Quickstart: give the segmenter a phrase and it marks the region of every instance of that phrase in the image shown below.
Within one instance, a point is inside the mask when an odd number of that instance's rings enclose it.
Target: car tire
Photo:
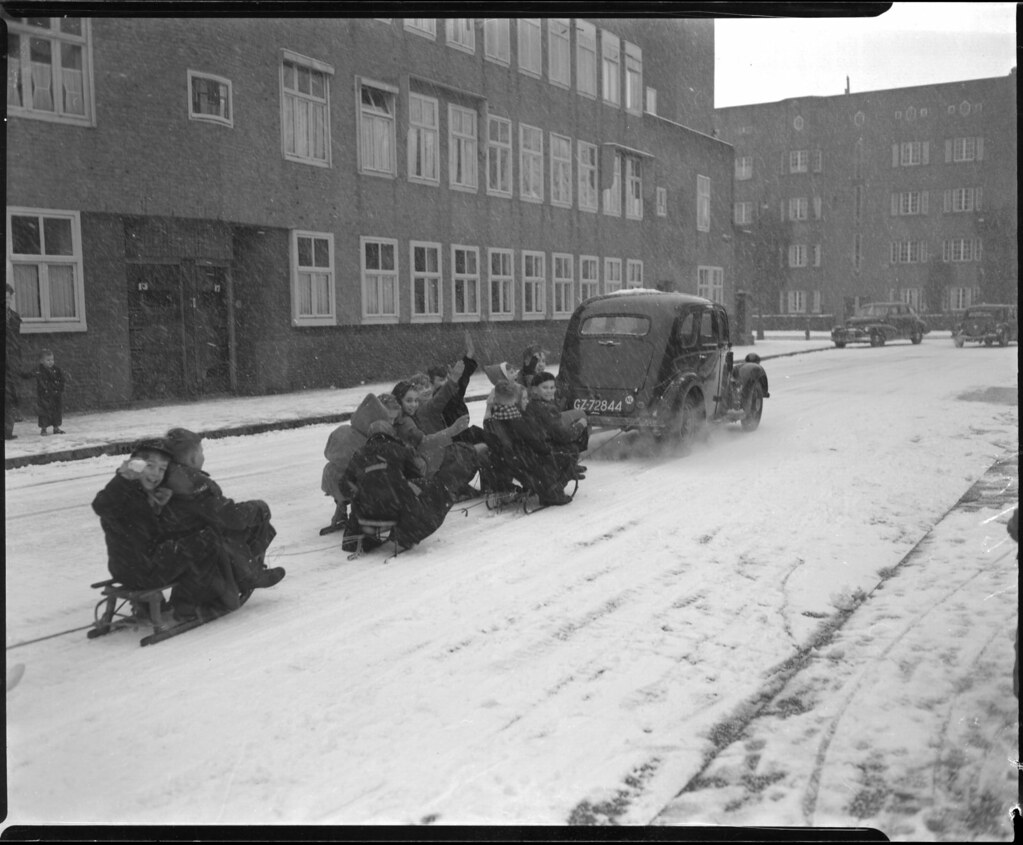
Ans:
[[[870,336],[870,346],[877,347],[884,346],[885,342],[885,338],[883,332],[873,332]]]
[[[846,344],[847,343],[843,342],[835,341],[835,347],[841,349],[845,348]]]
[[[910,338],[912,344],[916,345],[922,343],[922,334],[918,333],[913,333]]]
[[[701,437],[705,428],[705,412],[702,404],[697,397],[689,393],[683,401],[678,413],[675,429],[679,447],[685,450],[690,449]]]
[[[756,380],[748,386],[743,401],[744,416],[741,420],[742,431],[752,432],[758,428],[762,417],[764,395],[762,385]]]
[[[964,340],[962,336],[958,335],[953,335],[953,341],[955,348],[962,348],[964,345]]]
[[[989,337],[984,339],[984,345],[990,348],[993,344],[993,340]]]

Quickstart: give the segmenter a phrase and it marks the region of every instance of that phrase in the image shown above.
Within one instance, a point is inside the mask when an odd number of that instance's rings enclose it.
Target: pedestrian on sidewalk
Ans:
[[[22,420],[20,409],[20,400],[17,379],[30,377],[30,373],[26,374],[23,370],[22,359],[22,348],[20,334],[22,319],[14,307],[15,299],[15,290],[9,282],[6,287],[5,361],[5,399],[4,403],[5,433],[5,440],[11,440],[17,437],[14,433],[14,423]]]
[[[47,428],[52,426],[54,435],[66,433],[61,429],[63,406],[63,395],[67,379],[65,372],[55,364],[53,351],[44,348],[40,354],[40,362],[35,372],[38,422],[41,436],[48,435]]]

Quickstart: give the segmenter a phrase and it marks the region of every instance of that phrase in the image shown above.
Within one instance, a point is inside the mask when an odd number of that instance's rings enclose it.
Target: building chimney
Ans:
[[[850,80],[848,74],[846,77],[846,82],[845,93],[847,96],[850,92]]]

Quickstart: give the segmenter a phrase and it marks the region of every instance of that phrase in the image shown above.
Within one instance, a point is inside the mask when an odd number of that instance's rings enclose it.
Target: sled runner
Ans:
[[[505,490],[495,490],[486,493],[485,502],[487,509],[491,511],[503,512],[507,508],[521,508],[526,515],[533,514],[550,506],[539,503],[540,496],[538,492],[527,485],[521,485],[516,478],[511,489]],[[565,493],[569,499],[573,498],[578,488],[578,477],[573,475],[570,481],[570,488],[566,486]]]
[[[350,547],[350,541],[355,541],[355,548],[348,556],[348,560],[355,560],[371,549],[364,547],[364,541],[370,540],[373,548],[391,541],[394,546],[394,553],[388,559],[397,556],[401,550],[392,532],[397,523],[396,521],[364,519],[360,518],[356,521],[361,533],[345,536],[343,543],[343,548]]]

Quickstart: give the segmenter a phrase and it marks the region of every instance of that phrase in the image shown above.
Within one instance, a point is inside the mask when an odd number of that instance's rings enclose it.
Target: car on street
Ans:
[[[767,376],[756,353],[748,353],[741,362],[735,362],[731,346],[728,314],[722,305],[688,294],[645,289],[628,289],[590,298],[576,308],[567,326],[556,384],[561,409],[581,409],[592,427],[650,431],[655,437],[674,437],[686,446],[700,434],[706,423],[736,421],[748,432],[758,428],[765,398],[769,397]]]
[[[889,341],[904,339],[918,345],[929,329],[926,323],[914,310],[911,306],[901,302],[876,302],[863,305],[842,325],[833,327],[831,335],[836,348],[843,348],[850,343],[868,343],[872,346],[882,346]]]
[[[1016,305],[1002,304],[983,304],[969,307],[953,327],[952,337],[955,347],[962,347],[965,342],[982,342],[989,347],[997,342],[1001,346],[1007,346],[1010,341],[1018,341],[1018,314]]]

